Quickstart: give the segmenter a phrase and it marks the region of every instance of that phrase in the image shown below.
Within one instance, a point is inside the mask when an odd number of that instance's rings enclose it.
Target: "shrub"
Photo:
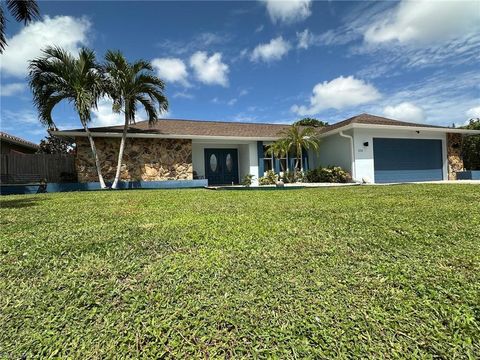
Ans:
[[[254,175],[248,174],[249,175],[245,175],[241,184],[245,186],[246,187],[250,187],[252,183],[252,181],[254,177]]]
[[[299,170],[296,174],[294,171],[285,171],[282,178],[285,184],[286,183],[294,183],[298,181],[302,181],[303,175]]]
[[[259,185],[275,185],[277,181],[277,174],[272,170],[270,170],[266,172],[265,176],[259,178]]]
[[[305,173],[304,182],[310,182],[314,183],[319,182],[340,183],[344,183],[351,182],[352,179],[349,173],[342,169],[341,167],[330,166],[325,168],[321,167],[315,169],[309,170]]]

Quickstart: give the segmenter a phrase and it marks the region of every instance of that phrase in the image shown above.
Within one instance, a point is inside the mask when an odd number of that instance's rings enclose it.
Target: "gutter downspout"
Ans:
[[[354,148],[353,141],[353,137],[350,135],[344,134],[343,131],[340,131],[339,134],[341,137],[348,138],[350,142],[351,158],[352,174],[352,178],[355,182],[356,175],[354,174],[356,173],[355,168]]]

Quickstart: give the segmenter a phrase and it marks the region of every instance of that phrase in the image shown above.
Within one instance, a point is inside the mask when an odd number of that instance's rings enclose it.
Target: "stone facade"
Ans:
[[[123,158],[121,172],[121,179],[128,181],[142,181],[177,180],[182,179],[189,180],[193,179],[192,150],[192,140],[178,139],[127,138]],[[102,171],[105,181],[113,181],[116,170],[120,142],[120,138],[94,138],[95,143],[102,167]],[[76,166],[79,182],[93,182],[98,181],[96,169],[88,138],[79,136],[76,140],[77,149],[76,154]]]
[[[463,139],[462,134],[454,133],[447,133],[447,148],[448,170],[448,180],[456,180],[456,172],[463,170],[464,164],[463,166],[462,151],[462,145]]]

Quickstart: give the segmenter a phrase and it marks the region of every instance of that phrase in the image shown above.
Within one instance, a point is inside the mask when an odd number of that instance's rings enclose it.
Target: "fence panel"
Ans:
[[[49,182],[60,182],[62,179],[62,173],[71,174],[76,174],[74,155],[52,154],[2,154],[0,160],[0,167],[1,181],[4,183],[22,183],[39,181],[39,179],[45,179]]]

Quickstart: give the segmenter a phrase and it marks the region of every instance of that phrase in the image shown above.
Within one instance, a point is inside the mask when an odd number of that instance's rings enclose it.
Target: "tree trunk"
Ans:
[[[303,168],[303,148],[301,148],[300,151],[300,170],[302,173],[304,169]]]
[[[104,181],[101,171],[101,167],[99,158],[96,149],[93,138],[86,124],[87,123],[82,122],[82,124],[84,128],[88,138],[94,158],[98,176],[100,185],[102,189],[106,189],[107,187]]]
[[[112,189],[117,189],[121,174],[121,170],[123,155],[125,146],[129,123],[127,112],[125,112],[125,123],[122,135],[119,152],[116,173],[114,181],[112,185]]]
[[[294,176],[296,182],[297,180],[297,172],[299,168],[299,153],[300,155],[299,150],[297,147],[296,152],[296,158],[294,170]]]

